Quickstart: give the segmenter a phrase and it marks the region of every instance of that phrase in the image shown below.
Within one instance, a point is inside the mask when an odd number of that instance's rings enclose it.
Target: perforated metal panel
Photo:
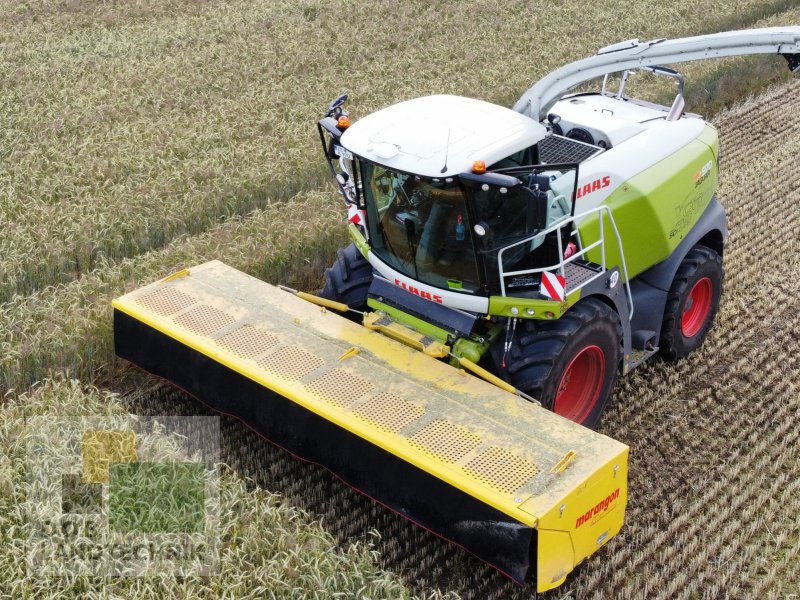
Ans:
[[[455,462],[476,448],[481,442],[481,437],[464,427],[444,420],[434,420],[409,438],[410,443],[424,451],[448,462]]]
[[[513,494],[538,472],[537,466],[530,462],[502,448],[492,446],[484,450],[464,467],[465,471],[487,485],[503,493]]]
[[[256,327],[245,325],[222,337],[216,340],[219,345],[243,358],[254,358],[264,353],[279,342],[277,336],[271,334]]]
[[[296,346],[287,346],[277,350],[263,358],[258,360],[257,363],[264,368],[288,380],[298,380],[307,374],[323,365],[324,361],[319,357],[303,349]]]
[[[183,309],[187,308],[196,302],[195,298],[172,287],[168,287],[140,297],[135,300],[136,303],[162,316],[168,316],[174,314]]]
[[[575,289],[593,278],[598,276],[599,271],[573,263],[568,263],[565,267],[565,272],[566,278],[565,289],[571,292]]]
[[[373,390],[375,385],[362,378],[341,369],[332,369],[305,386],[308,391],[324,400],[342,408],[348,406]]]
[[[208,335],[234,323],[235,319],[226,313],[213,307],[201,304],[187,312],[180,315],[174,318],[175,323],[199,335]]]
[[[355,416],[389,432],[396,433],[423,415],[425,411],[422,407],[391,393],[382,393],[370,399],[352,411]]]

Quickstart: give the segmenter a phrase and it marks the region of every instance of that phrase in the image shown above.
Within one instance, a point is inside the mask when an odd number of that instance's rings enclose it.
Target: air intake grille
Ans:
[[[541,140],[538,144],[539,158],[542,163],[549,164],[572,163],[580,163],[602,152],[602,148],[564,137],[556,135],[550,135]]]

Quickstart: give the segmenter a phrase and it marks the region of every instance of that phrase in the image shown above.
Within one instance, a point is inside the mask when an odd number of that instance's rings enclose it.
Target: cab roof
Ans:
[[[443,177],[471,171],[474,161],[481,160],[488,166],[512,154],[535,144],[546,135],[545,127],[534,120],[510,109],[479,100],[449,95],[434,95],[398,103],[371,114],[354,123],[342,135],[341,144],[347,149],[364,158],[397,170],[429,177]]]

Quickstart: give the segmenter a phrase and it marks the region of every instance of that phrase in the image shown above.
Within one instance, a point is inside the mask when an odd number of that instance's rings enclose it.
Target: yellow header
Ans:
[[[586,491],[626,467],[627,446],[580,426],[434,358],[215,261],[191,268],[190,273],[161,281],[114,300],[114,307],[446,482],[523,523],[537,527],[571,497],[569,511],[584,512],[599,501]],[[576,530],[576,523],[565,520],[563,508],[557,529]]]

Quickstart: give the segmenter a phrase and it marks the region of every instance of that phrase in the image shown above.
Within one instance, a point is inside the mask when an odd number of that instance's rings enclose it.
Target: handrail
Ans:
[[[581,289],[607,272],[604,234],[603,213],[607,214],[617,241],[627,298],[629,306],[629,319],[632,319],[634,309],[625,259],[620,235],[611,210],[608,206],[602,205],[562,220],[548,228],[500,249],[498,253],[498,270],[502,296],[506,296],[505,278],[518,275],[532,275],[556,269],[560,272],[561,276],[566,278],[565,265],[570,263],[585,255],[591,250],[599,246],[601,254],[601,271],[569,292]],[[561,235],[557,235],[558,249],[561,258],[558,263],[545,267],[506,272],[503,267],[503,254],[507,251],[518,246],[531,243],[535,240],[555,231],[559,231],[567,225],[595,213],[599,213],[599,239],[587,246],[583,246],[568,258],[563,258]]]
[[[792,72],[800,71],[800,26],[777,27],[734,31],[668,40],[660,39],[644,42],[635,39],[602,48],[595,55],[564,66],[545,76],[526,91],[514,106],[514,110],[531,117],[537,121],[543,121],[554,104],[570,90],[582,83],[609,73],[621,72],[629,69],[715,58],[757,54],[781,54],[786,58]]]

